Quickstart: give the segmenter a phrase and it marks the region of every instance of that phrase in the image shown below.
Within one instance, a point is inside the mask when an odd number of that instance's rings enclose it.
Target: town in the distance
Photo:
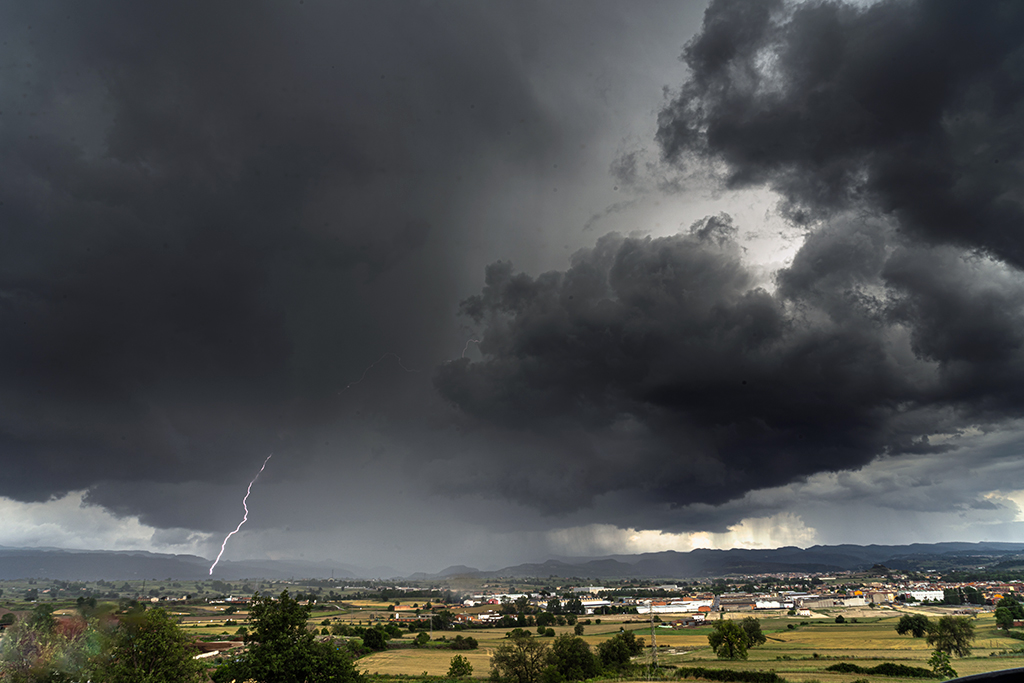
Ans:
[[[37,577],[0,580],[0,681],[139,681],[138,661],[149,661],[164,672],[146,680],[214,681],[430,681],[479,678],[508,683],[562,683],[579,680],[672,680],[681,678],[727,681],[907,681],[922,678],[942,679],[989,672],[1020,673],[1024,651],[1024,550],[1003,549],[998,553],[968,552],[919,557],[898,569],[881,564],[841,571],[733,572],[716,576],[669,578],[495,575],[473,571],[419,579],[288,578],[120,578],[71,580]]]

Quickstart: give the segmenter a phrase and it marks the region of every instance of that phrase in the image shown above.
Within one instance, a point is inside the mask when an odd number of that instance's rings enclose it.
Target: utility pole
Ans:
[[[653,599],[649,603],[649,610],[651,629],[651,637],[652,657],[651,668],[648,677],[649,681],[657,668],[657,650],[656,635],[654,617],[654,603]]]

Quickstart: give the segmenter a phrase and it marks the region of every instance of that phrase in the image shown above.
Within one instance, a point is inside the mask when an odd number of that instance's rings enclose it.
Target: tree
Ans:
[[[576,636],[580,636],[584,635],[585,626],[581,623],[576,623],[574,626],[574,633]]]
[[[633,631],[624,631],[598,645],[598,653],[602,665],[608,669],[615,671],[620,671],[628,667],[632,657],[640,654],[644,647],[644,639],[635,637]]]
[[[720,659],[746,659],[748,646],[747,632],[736,622],[729,619],[715,622],[712,633],[708,635],[709,645]]]
[[[50,632],[56,627],[56,619],[53,615],[54,608],[50,605],[40,604],[33,608],[32,612],[27,617],[27,627],[46,632]]]
[[[1005,596],[1000,599],[997,604],[997,607],[1002,607],[1010,609],[1013,616],[1017,619],[1024,619],[1024,606],[1014,598],[1009,596]]]
[[[743,629],[746,635],[748,648],[764,644],[767,640],[765,635],[762,632],[759,620],[753,617],[745,617],[740,623],[741,628]]]
[[[998,627],[1007,630],[1013,626],[1014,618],[1010,610],[1005,607],[998,607],[995,611],[995,620]]]
[[[431,616],[432,628],[436,630],[449,630],[454,622],[454,616],[452,612],[448,610],[441,610],[440,612]]]
[[[598,675],[600,668],[600,663],[588,644],[580,637],[566,633],[556,637],[552,643],[548,662],[555,668],[562,679],[572,681],[588,679]]]
[[[934,628],[927,637],[928,644],[934,646],[936,650],[959,657],[964,657],[971,654],[971,643],[974,638],[974,625],[968,617],[943,616],[938,621]]]
[[[541,673],[547,664],[547,645],[528,636],[516,635],[496,647],[491,657],[492,678],[511,683],[538,683]]]
[[[902,616],[895,628],[899,635],[904,635],[910,632],[914,638],[919,638],[924,637],[932,630],[933,626],[927,616],[919,614],[908,614]]]
[[[371,650],[380,651],[387,649],[386,639],[387,640],[386,634],[382,630],[375,628],[367,628],[363,634],[362,639],[365,646]]]
[[[996,622],[999,627],[1007,630],[1013,626],[1013,622],[1017,620],[1024,620],[1024,606],[1011,597],[1004,597],[999,600],[995,614]]]
[[[315,635],[305,628],[310,610],[291,597],[285,589],[278,599],[255,593],[249,611],[250,630],[244,639],[248,647],[245,656],[218,669],[214,676],[215,681],[247,680],[270,681],[277,683],[362,683],[362,677],[353,665],[346,646],[329,642],[316,642]]]
[[[96,679],[109,683],[198,683],[205,680],[204,666],[192,658],[195,653],[191,646],[191,638],[185,634],[161,607],[146,612],[125,614],[120,617],[118,625],[113,633],[108,650],[93,661]]]
[[[984,595],[978,589],[971,586],[964,586],[962,589],[964,600],[967,604],[983,605],[985,601]]]
[[[936,677],[943,679],[955,678],[958,675],[951,665],[948,653],[939,650],[935,650],[929,660],[929,662]]]
[[[462,655],[456,655],[450,659],[450,666],[446,677],[453,678],[458,678],[471,676],[473,672],[473,668],[470,662]]]

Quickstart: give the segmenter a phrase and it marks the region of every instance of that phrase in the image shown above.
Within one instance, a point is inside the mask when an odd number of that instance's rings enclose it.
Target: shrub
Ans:
[[[873,667],[863,667],[847,662],[841,662],[826,668],[825,670],[840,673],[850,673],[912,678],[930,678],[934,676],[932,671],[923,668],[887,662]]]
[[[456,635],[449,647],[453,650],[469,650],[478,648],[478,641],[472,637],[464,637],[460,635]]]
[[[677,675],[681,678],[697,678],[715,681],[746,683],[785,683],[785,680],[773,672],[745,671],[707,669],[702,667],[679,668]]]
[[[471,664],[466,658],[461,655],[455,655],[450,661],[450,666],[446,676],[453,678],[458,678],[471,676],[473,672],[473,668]]]

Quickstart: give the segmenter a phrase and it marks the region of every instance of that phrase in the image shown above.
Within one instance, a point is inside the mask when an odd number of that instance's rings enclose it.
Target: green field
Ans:
[[[868,668],[886,662],[926,668],[931,651],[925,640],[899,635],[893,630],[900,615],[890,612],[884,617],[859,618],[857,623],[836,624],[833,619],[768,618],[760,620],[768,643],[751,650],[746,661],[725,661],[717,659],[708,646],[707,637],[711,627],[681,630],[657,629],[658,659],[666,677],[671,677],[673,667],[697,666],[741,670],[773,670],[790,681],[818,680],[822,683],[848,683],[855,680],[888,681],[895,683],[923,680],[862,674],[844,674],[825,671],[827,667],[843,660]],[[489,672],[489,654],[504,638],[506,629],[476,629],[459,632],[465,636],[471,635],[480,642],[479,650],[467,652],[431,649],[401,649],[377,653],[359,660],[359,670],[383,676],[444,676],[454,653],[466,656],[474,667],[474,678],[486,678]],[[976,618],[976,637],[972,657],[954,660],[952,664],[960,676],[1024,666],[1024,652],[1010,653],[1015,647],[1024,650],[1024,642],[1006,637],[996,630],[992,614]],[[601,625],[587,625],[584,638],[592,647],[619,631],[624,624],[606,619]],[[625,625],[650,644],[650,627],[633,622]],[[555,628],[556,633],[571,632],[571,627]],[[650,654],[641,657],[649,662]]]

